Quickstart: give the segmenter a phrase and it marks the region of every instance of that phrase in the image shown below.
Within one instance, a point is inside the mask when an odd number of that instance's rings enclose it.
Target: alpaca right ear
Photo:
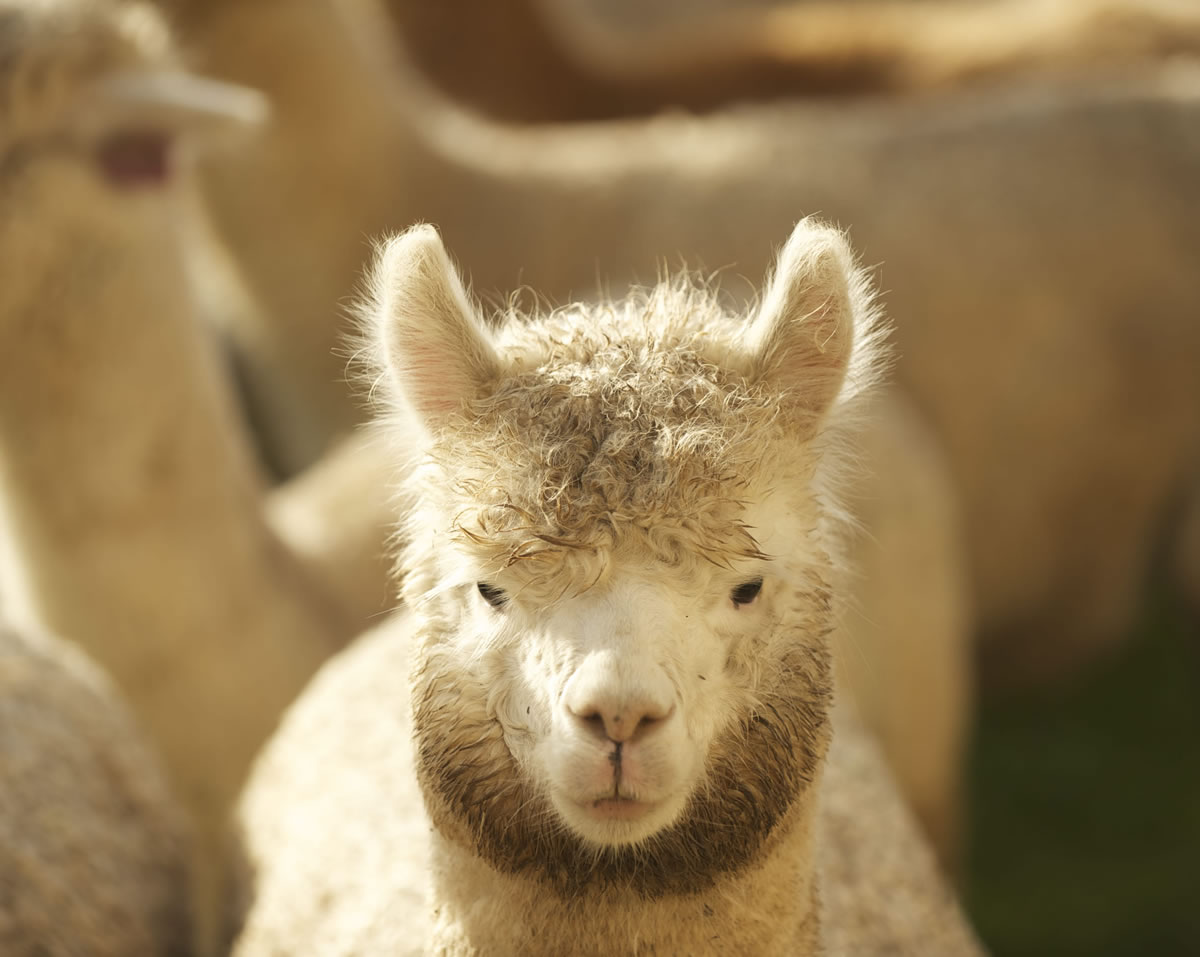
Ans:
[[[781,252],[766,288],[760,311],[747,328],[744,340],[756,377],[789,394],[815,427],[840,393],[855,345],[855,317],[859,283],[853,256],[846,240],[839,230],[808,219],[799,222]]]
[[[435,427],[477,393],[481,385],[498,375],[499,362],[494,344],[470,302],[459,275],[447,255],[437,230],[429,225],[417,225],[383,244],[374,272],[375,308],[374,329],[377,351],[396,391],[428,429]]]

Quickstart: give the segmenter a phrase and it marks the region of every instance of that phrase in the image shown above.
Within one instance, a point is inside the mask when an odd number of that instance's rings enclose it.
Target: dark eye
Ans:
[[[760,592],[763,584],[763,578],[756,578],[739,585],[732,590],[731,594],[731,598],[735,606],[742,606],[750,604],[756,599]]]
[[[498,608],[504,605],[507,601],[508,597],[504,590],[493,586],[484,582],[480,582],[476,584],[480,595],[493,607]]]

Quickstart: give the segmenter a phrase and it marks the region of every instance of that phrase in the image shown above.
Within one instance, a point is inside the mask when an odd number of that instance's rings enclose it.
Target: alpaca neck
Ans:
[[[233,153],[212,156],[203,166],[203,181],[217,227],[237,253],[253,298],[262,307],[262,327],[232,329],[238,350],[256,365],[251,377],[270,381],[263,387],[290,416],[272,416],[269,432],[306,422],[308,429],[280,437],[273,456],[287,475],[312,462],[334,436],[352,429],[361,416],[346,384],[345,340],[351,328],[343,319],[346,303],[358,283],[372,240],[412,223],[414,194],[419,194],[432,178],[392,95],[383,51],[353,37],[369,34],[369,27],[358,31],[331,0],[243,0],[201,6],[183,23],[185,39],[205,54],[203,69],[219,77],[266,91],[274,111],[268,127]]]
[[[168,193],[121,194],[105,189],[81,166],[30,171],[0,210],[0,260],[10,265],[0,289],[0,484],[7,528],[20,562],[19,579],[2,585],[26,589],[20,604],[48,627],[81,643],[116,678],[161,750],[178,795],[193,814],[200,855],[196,879],[201,911],[215,910],[227,813],[254,755],[286,705],[333,647],[345,626],[267,532],[259,514],[259,484],[211,342],[192,314],[178,230],[178,197]]]
[[[86,171],[67,169],[59,181],[50,176],[30,180],[30,188],[11,201],[0,226],[0,258],[11,264],[0,297],[0,325],[5,341],[0,353],[0,470],[14,532],[47,618],[73,635],[93,627],[95,622],[63,620],[54,597],[103,587],[118,558],[155,541],[197,549],[214,536],[213,525],[234,526],[254,509],[258,488],[253,462],[240,439],[236,413],[226,393],[214,348],[190,314],[187,281],[172,219],[174,195],[117,195],[85,181]]]
[[[815,801],[799,801],[767,846],[762,858],[739,874],[718,878],[714,886],[693,895],[645,899],[630,891],[596,891],[594,895],[566,901],[534,878],[501,874],[461,843],[435,832],[433,858],[435,912],[431,951],[450,954],[486,953],[495,955],[664,953],[671,954],[722,952],[799,957],[821,953],[818,879],[814,861]]]

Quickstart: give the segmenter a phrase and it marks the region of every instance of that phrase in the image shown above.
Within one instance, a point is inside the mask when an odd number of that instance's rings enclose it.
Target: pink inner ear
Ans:
[[[165,133],[154,131],[126,131],[112,134],[101,141],[96,148],[96,161],[105,178],[113,185],[122,188],[161,186],[168,181],[172,173],[171,137]]]
[[[405,381],[405,387],[414,406],[421,412],[439,417],[456,411],[471,392],[471,383],[460,363],[463,357],[456,357],[459,361],[450,361],[442,350],[430,343],[408,343],[408,353],[400,367],[400,373]]]

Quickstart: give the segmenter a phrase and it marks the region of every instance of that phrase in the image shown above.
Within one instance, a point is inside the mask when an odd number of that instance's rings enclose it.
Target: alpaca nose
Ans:
[[[674,712],[673,692],[669,681],[657,666],[646,664],[640,667],[615,668],[598,656],[592,656],[573,676],[566,689],[564,703],[576,724],[593,736],[606,738],[614,742],[627,742],[646,733],[665,722]]]

